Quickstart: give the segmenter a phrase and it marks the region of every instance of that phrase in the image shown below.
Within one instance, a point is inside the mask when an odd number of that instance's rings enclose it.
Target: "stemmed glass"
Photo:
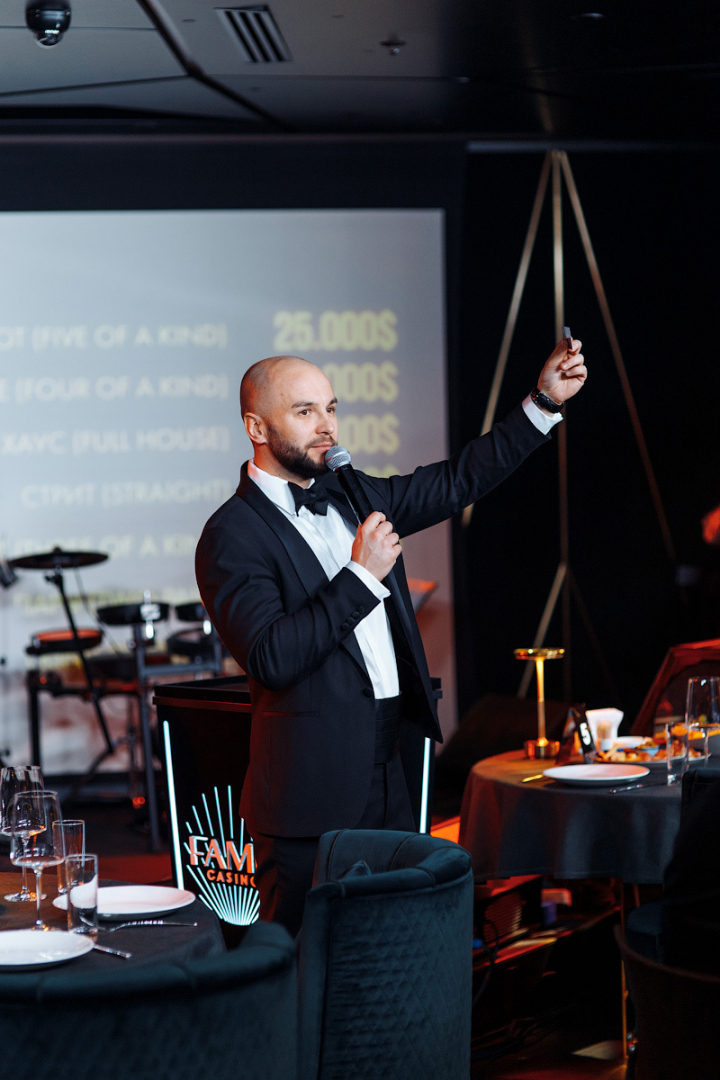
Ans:
[[[21,866],[29,866],[35,871],[37,912],[34,929],[43,931],[50,929],[42,920],[40,909],[42,893],[42,872],[46,866],[56,866],[63,861],[65,851],[58,853],[54,848],[52,822],[61,820],[60,804],[56,792],[41,790],[22,792],[15,795],[10,805],[11,848],[10,860]]]
[[[720,677],[712,676],[698,676],[689,678],[686,699],[686,723],[689,728],[701,730],[703,734],[705,763],[707,763],[709,746],[708,739],[710,731],[720,726]]]
[[[2,767],[0,774],[0,831],[4,834],[10,836],[11,832],[9,809],[12,798],[19,793],[44,789],[44,782],[40,766],[22,766],[10,767]],[[22,871],[22,886],[19,892],[6,895],[4,899],[10,902],[28,902],[36,899],[35,894],[27,889],[27,870],[23,864]]]

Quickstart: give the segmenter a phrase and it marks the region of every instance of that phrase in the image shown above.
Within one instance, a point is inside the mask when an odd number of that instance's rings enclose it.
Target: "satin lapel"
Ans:
[[[244,465],[236,494],[245,500],[263,519],[279,539],[286,551],[309,597],[313,599],[319,590],[328,584],[329,580],[322,566],[309,545],[283,514],[248,476]],[[365,675],[369,678],[360,647],[353,632],[341,644],[358,664]]]
[[[355,532],[357,528],[357,518],[344,493],[327,488],[330,502],[338,511],[348,523]],[[367,671],[361,651],[354,633],[341,643],[358,663],[367,676]]]
[[[326,485],[326,489],[331,503],[349,524],[354,532],[357,528],[358,524],[357,518],[343,491],[337,492]]]
[[[328,579],[319,561],[306,541],[275,505],[247,475],[244,470],[237,494],[243,499],[259,514],[280,540],[297,572],[304,587],[310,597],[314,597],[318,590],[328,584]]]

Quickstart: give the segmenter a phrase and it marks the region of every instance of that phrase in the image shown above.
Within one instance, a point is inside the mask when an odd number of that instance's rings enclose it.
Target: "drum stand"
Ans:
[[[148,698],[150,690],[158,678],[211,671],[217,676],[222,674],[223,654],[221,642],[201,604],[180,605],[177,611],[181,621],[202,621],[205,638],[196,652],[192,643],[177,641],[177,654],[188,657],[189,663],[148,664],[146,650],[154,635],[153,624],[168,618],[169,604],[151,602],[149,591],[143,603],[97,609],[100,621],[109,625],[132,626],[131,647],[135,670],[131,682],[117,692],[98,686],[85,652],[103,640],[101,631],[91,644],[77,628],[65,590],[63,566],[91,565],[107,560],[107,554],[91,552],[67,552],[55,547],[52,552],[18,558],[12,565],[26,569],[51,569],[44,579],[57,588],[70,630],[71,647],[59,651],[75,652],[79,657],[84,675],[84,686],[64,686],[59,676],[53,673],[28,672],[27,682],[33,761],[41,765],[39,693],[44,690],[54,697],[73,696],[84,698],[92,703],[105,745],[84,774],[72,787],[70,797],[74,796],[94,775],[102,763],[123,743],[127,743],[130,756],[130,784],[133,789],[136,775],[135,732],[129,724],[127,737],[115,740],[111,737],[100,702],[101,697],[114,693],[137,697],[142,741],[145,779],[145,798],[149,822],[151,851],[160,851],[161,845],[150,710]],[[37,656],[54,650],[39,643],[28,652]]]
[[[105,747],[93,762],[74,790],[82,786],[97,770],[102,762],[115,752],[116,746],[110,735],[90,669],[65,591],[62,567],[57,565],[52,573],[44,576],[47,582],[56,586],[60,594],[61,600],[76,646],[76,652],[80,659],[84,673],[87,695],[93,706],[105,743]],[[39,764],[40,760],[39,731],[39,717],[37,701],[37,695],[31,695],[31,727],[33,735],[33,760]]]

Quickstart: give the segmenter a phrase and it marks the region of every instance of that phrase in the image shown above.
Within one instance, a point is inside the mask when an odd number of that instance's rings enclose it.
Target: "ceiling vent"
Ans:
[[[284,39],[268,7],[264,6],[217,9],[221,19],[228,28],[234,40],[243,52],[246,63],[273,63],[293,60],[292,56]]]

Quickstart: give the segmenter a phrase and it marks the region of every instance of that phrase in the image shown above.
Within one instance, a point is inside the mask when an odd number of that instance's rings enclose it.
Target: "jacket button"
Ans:
[[[340,625],[342,626],[340,628],[342,632],[346,631],[350,629],[349,623],[346,622]]]
[[[364,688],[362,691],[363,696],[370,698],[374,698],[374,693],[372,689],[370,688]]]
[[[352,613],[352,617],[355,618],[359,618],[361,613],[357,610]]]

